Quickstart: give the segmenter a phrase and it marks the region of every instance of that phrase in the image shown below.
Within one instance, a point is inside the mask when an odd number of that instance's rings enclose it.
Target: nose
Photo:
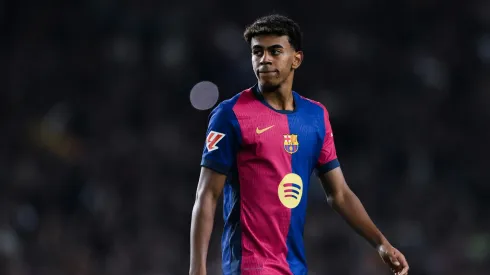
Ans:
[[[271,60],[271,56],[266,52],[268,51],[265,51],[260,59],[260,65],[265,65],[272,64]]]

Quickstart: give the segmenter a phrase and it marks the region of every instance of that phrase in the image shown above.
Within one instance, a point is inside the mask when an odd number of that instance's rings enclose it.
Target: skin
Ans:
[[[189,275],[206,275],[206,262],[210,238],[212,233],[216,209],[217,204],[225,183],[226,176],[204,167],[202,167],[196,193],[196,197],[192,213],[191,229],[190,270]]]
[[[294,49],[290,44],[287,36],[261,35],[252,38],[251,42],[252,58],[252,66],[258,81],[259,88],[267,102],[274,108],[280,110],[294,110],[294,105],[292,93],[292,88],[295,70],[299,68],[303,60],[303,53]]]
[[[294,102],[292,94],[292,88],[295,70],[299,68],[303,60],[303,53],[294,49],[290,44],[287,36],[267,35],[256,36],[251,40],[252,60],[252,65],[258,81],[259,88],[267,102],[274,108],[278,110],[294,110]],[[381,258],[396,275],[407,275],[409,267],[404,255],[392,246],[372,221],[359,199],[348,186],[340,166],[320,176],[321,182],[331,206],[355,231],[366,239],[372,246],[376,248]],[[216,207],[225,183],[226,176],[204,167],[202,167],[197,189],[195,203],[193,208],[191,226],[191,236],[190,275],[206,275],[206,264],[209,242],[213,228]]]

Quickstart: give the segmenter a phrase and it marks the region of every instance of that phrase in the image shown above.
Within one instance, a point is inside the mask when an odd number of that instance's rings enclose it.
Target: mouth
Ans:
[[[259,70],[258,73],[261,74],[274,74],[278,72],[277,70]]]

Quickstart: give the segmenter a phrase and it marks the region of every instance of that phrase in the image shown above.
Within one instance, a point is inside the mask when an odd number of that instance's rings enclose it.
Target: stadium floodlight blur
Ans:
[[[201,81],[194,86],[191,90],[190,95],[190,100],[193,107],[199,110],[207,110],[211,108],[215,105],[218,100],[219,96],[219,91],[217,86],[213,83],[209,81]]]

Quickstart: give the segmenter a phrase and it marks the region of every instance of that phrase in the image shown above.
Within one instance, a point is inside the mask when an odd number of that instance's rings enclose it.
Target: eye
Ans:
[[[261,56],[262,55],[262,51],[260,50],[254,50],[253,49],[252,54],[256,56]]]
[[[274,55],[278,55],[282,52],[281,51],[277,49],[273,49],[272,51],[271,49],[271,54]]]

